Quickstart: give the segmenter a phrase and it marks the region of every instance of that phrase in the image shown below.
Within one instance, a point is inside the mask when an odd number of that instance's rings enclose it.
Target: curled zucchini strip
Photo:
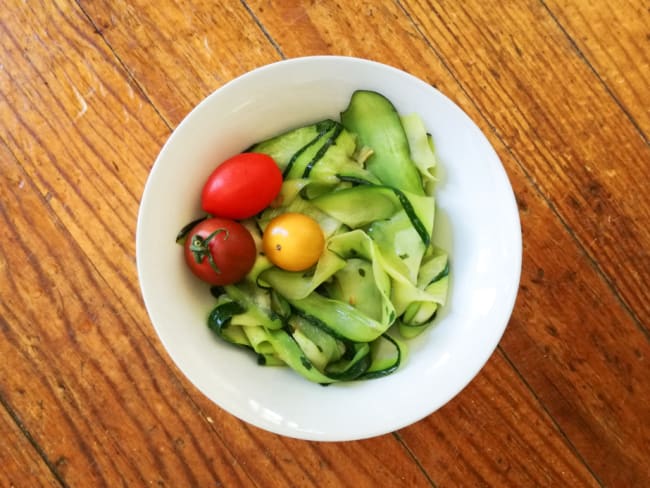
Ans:
[[[430,184],[434,184],[437,180],[436,174],[437,158],[431,143],[432,139],[428,133],[420,116],[416,113],[399,116],[405,131],[409,146],[411,158],[421,175],[423,184],[426,189],[430,188]]]
[[[366,161],[366,167],[372,173],[383,183],[416,194],[424,194],[420,174],[411,160],[407,138],[397,111],[391,102],[385,97],[373,91],[358,90],[353,93],[348,106],[341,114],[341,120],[346,129],[358,135],[358,145],[372,148],[373,152]]]
[[[345,260],[329,250],[325,250],[314,269],[303,272],[296,272],[286,271],[276,267],[272,267],[267,269],[260,274],[258,278],[258,285],[262,287],[274,289],[279,294],[288,299],[300,299],[305,297],[311,293],[326,280],[346,265]]]
[[[389,219],[373,223],[368,230],[368,234],[376,244],[381,258],[382,265],[386,271],[395,281],[406,281],[415,285],[420,265],[426,249],[422,241],[418,239],[417,232],[411,225],[405,211],[401,211]]]
[[[323,384],[333,383],[335,381],[323,373],[308,359],[299,345],[293,337],[289,333],[284,330],[269,331],[269,339],[275,350],[278,357],[284,361],[291,368],[305,378],[313,382]]]
[[[370,345],[372,361],[366,372],[363,373],[359,379],[371,379],[378,378],[389,375],[398,369],[401,364],[407,347],[388,333],[384,334]]]
[[[388,326],[369,317],[350,304],[329,298],[315,292],[304,298],[297,300],[288,300],[297,313],[328,330],[332,332],[336,337],[355,342],[371,342],[385,332]]]
[[[336,140],[342,129],[341,125],[337,122],[335,122],[326,132],[322,133],[316,141],[303,149],[297,157],[293,158],[289,165],[285,171],[285,179],[307,178],[309,173],[314,164],[323,157],[327,150]]]
[[[407,349],[395,334],[405,338],[415,337],[434,323],[439,308],[445,304],[449,285],[448,254],[432,245],[436,202],[431,196],[437,182],[437,158],[432,137],[417,114],[399,115],[390,101],[372,91],[356,91],[341,116],[341,123],[328,119],[291,130],[252,146],[249,150],[269,154],[283,171],[284,179],[280,194],[268,209],[244,223],[254,237],[258,250],[257,260],[245,280],[234,285],[213,288],[217,303],[208,320],[209,328],[227,342],[250,350],[262,365],[286,365],[311,382],[323,384],[376,378],[391,374],[403,363]],[[326,248],[316,265],[304,272],[288,272],[276,267],[260,252],[262,233],[271,219],[288,211],[309,215],[319,223],[326,240]]]
[[[401,209],[401,205],[394,192],[389,188],[381,186],[367,185],[361,185],[354,187],[340,190],[323,195],[314,199],[311,203],[322,211],[335,218],[347,226],[354,229],[362,227],[378,220],[389,218]]]
[[[415,194],[397,189],[389,186],[372,184],[366,181],[347,177],[343,179],[359,183],[357,187],[347,188],[324,194],[315,198],[310,202],[317,208],[351,228],[359,228],[392,217],[402,209],[405,213],[419,238],[423,243],[425,248],[429,245],[433,231],[435,207],[435,203],[432,197]]]
[[[241,325],[260,326],[270,330],[279,329],[283,327],[283,323],[278,314],[272,310],[270,293],[252,284],[245,282],[235,285],[229,285],[223,288],[232,301],[238,302],[245,312],[245,319],[240,315]]]
[[[449,267],[447,254],[437,249],[423,262],[418,278],[417,285],[403,281],[394,281],[392,299],[400,316],[399,327],[400,333],[407,338],[415,337],[432,324],[436,316],[438,308],[446,303],[449,284]]]
[[[338,282],[342,286],[329,288],[340,298],[380,324],[381,333],[385,332],[396,318],[396,312],[390,298],[391,290],[391,284],[390,279],[383,266],[377,246],[367,233],[360,230],[355,230],[332,237],[327,245],[330,250],[343,258],[350,259],[360,258],[369,263],[370,268],[364,271],[364,266],[357,265],[357,274],[339,276]],[[333,278],[336,285],[338,273]]]
[[[324,134],[330,130],[338,123],[333,120],[327,119],[317,123],[289,130],[276,136],[258,143],[250,147],[247,151],[254,152],[265,153],[272,157],[286,176],[296,160],[308,149],[317,144]]]

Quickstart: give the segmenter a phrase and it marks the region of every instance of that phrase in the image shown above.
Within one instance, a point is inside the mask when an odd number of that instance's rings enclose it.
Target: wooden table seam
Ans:
[[[19,415],[13,409],[0,392],[0,403],[4,409],[39,457],[47,467],[54,478],[62,487],[67,488],[67,484],[60,475],[55,467],[55,465],[49,458],[44,450],[34,438],[29,430],[21,420]]]
[[[630,122],[635,128],[643,140],[646,144],[650,143],[648,137],[636,119],[629,111],[625,105],[611,88],[611,87],[603,78],[601,74],[591,61],[579,46],[572,35],[568,31],[558,18],[554,11],[548,6],[544,0],[539,0],[540,4],[544,7],[557,26],[565,36],[579,57],[592,72],[598,81],[603,87],[614,102],[618,105],[620,109],[626,116]]]
[[[612,292],[641,333],[650,341],[650,331],[643,324],[640,318],[621,294],[619,288],[615,286],[611,278],[599,265],[595,257],[591,254],[578,236],[573,230],[566,219],[542,190],[538,183],[533,179],[529,170],[512,151],[506,141],[502,138],[494,125],[481,109],[464,85],[455,72],[436,49],[406,9],[402,6],[401,2],[397,0],[398,4],[431,51],[438,59],[479,114],[483,120],[488,126],[492,135],[497,139],[513,161],[517,164],[525,175],[529,184],[543,200],[549,209],[557,218],[581,252],[585,255],[596,272]],[[593,70],[584,57],[580,58]],[[617,103],[620,109],[624,112],[623,108]],[[611,97],[616,100],[608,89]],[[630,114],[625,113],[628,119]],[[642,130],[639,135],[643,136]]]
[[[539,406],[546,415],[551,423],[563,438],[566,444],[576,457],[583,465],[591,475],[596,482],[602,487],[605,486],[593,468],[589,465],[580,451],[577,447],[571,440],[559,423],[548,409],[546,405],[538,395],[534,389],[519,370],[504,349],[499,345],[497,350],[503,357],[517,375],[526,388],[531,394]]]
[[[268,41],[273,47],[283,60],[287,58],[279,45],[271,35],[262,22],[255,14],[245,0],[240,0],[240,2],[259,28]]]
[[[80,3],[76,0],[79,7],[95,31],[113,54],[126,74],[127,79],[131,79],[136,85],[142,94],[170,131],[174,130],[173,126],[165,117],[147,93],[146,90],[139,80],[134,76],[132,71],[101,31],[99,27]],[[261,22],[246,3],[242,0],[241,2],[253,19],[269,42],[283,59],[287,59],[281,49]],[[166,361],[161,357],[162,362],[167,366],[170,373],[177,381],[179,386],[202,417],[205,418],[205,414],[193,399],[191,394],[185,389],[178,375],[168,367]],[[216,429],[211,425],[211,429],[234,458],[238,459],[236,453],[228,448],[225,440],[221,437]],[[429,482],[433,483],[428,472],[414,459],[418,468]],[[412,457],[411,451],[400,436],[395,436],[395,438]],[[244,466],[244,470],[252,483],[256,484],[248,471]],[[95,269],[105,282],[105,279],[99,270]],[[155,344],[150,344],[155,351],[156,349]],[[135,320],[135,318],[129,313],[130,317]],[[149,340],[145,335],[145,340]]]
[[[131,79],[141,92],[143,96],[170,131],[174,130],[172,124],[167,120],[148,94],[146,90],[120,55],[114,48],[106,37],[104,36],[99,27],[82,5],[76,0],[79,7],[95,31],[113,54],[126,74],[127,79]],[[280,47],[270,34],[263,24],[250,8],[244,0],[240,1],[260,29],[269,42],[283,59],[287,59]],[[435,487],[435,483],[432,481],[431,476],[417,460],[410,449],[401,436],[394,432],[394,437],[414,461],[418,468],[429,482]],[[204,413],[193,399],[190,393],[184,388],[178,375],[169,368],[170,372],[178,382],[179,386],[203,418],[207,417]],[[227,444],[212,425],[211,429],[236,460],[238,458],[235,452],[227,448]],[[244,470],[248,476],[250,481],[254,483],[252,476],[244,466]],[[105,279],[98,269],[95,268],[98,273]],[[154,344],[150,344],[155,351]],[[145,340],[149,340],[145,335]],[[162,357],[162,361],[166,363]]]
[[[94,21],[88,12],[84,9],[79,0],[75,0],[76,4],[87,20],[95,32],[100,37],[117,61],[125,74],[125,79],[133,82],[143,97],[159,117],[163,123],[170,131],[170,132],[174,130],[174,126],[166,118],[153,101],[141,83],[135,76],[132,71],[108,40],[101,30],[99,25]]]
[[[433,479],[432,476],[426,469],[417,456],[413,450],[409,447],[408,442],[403,439],[398,430],[392,433],[392,434],[399,442],[404,448],[408,454],[421,471],[427,480],[433,488],[437,488],[437,485]]]
[[[66,0],[23,7],[18,0],[3,13],[0,29],[13,37],[2,45],[7,58],[0,63],[0,108],[7,119],[0,141],[6,201],[0,207],[7,253],[0,266],[7,279],[0,328],[6,333],[7,376],[0,392],[4,429],[18,445],[5,445],[7,479],[17,484],[36,472],[42,484],[76,485],[91,477],[108,484],[178,481],[224,483],[229,486],[336,486],[352,480],[388,480],[420,486],[507,483],[516,480],[546,485],[553,480],[600,487],[646,479],[643,461],[647,388],[643,375],[650,337],[644,306],[645,249],[647,206],[642,194],[648,143],[642,87],[647,79],[642,51],[647,30],[630,2],[583,6],[560,0],[530,0],[525,6],[401,0],[382,4],[368,0],[350,12],[342,1],[274,3],[254,0],[215,4],[174,0],[162,7],[145,2]],[[137,287],[133,225],[142,189],[157,152],[196,102],[241,74],[275,61],[322,53],[359,56],[402,68],[449,94],[474,117],[501,155],[514,189],[525,239],[519,302],[493,357],[466,392],[434,415],[377,439],[346,443],[318,443],[270,434],[227,413],[193,386],[160,344]],[[114,253],[90,249],[85,226],[94,218],[121,231],[101,231]],[[60,343],[40,315],[41,305],[68,301],[55,324],[72,337]],[[48,281],[61,275],[42,266],[59,262],[84,273],[53,291]],[[49,236],[66,250],[38,255],[29,252]],[[127,418],[114,421],[93,394],[103,394]],[[53,356],[56,347],[69,347],[73,361]],[[98,297],[106,301],[101,316],[93,305]],[[133,435],[133,452],[118,444]],[[88,306],[89,314],[78,313],[75,301]],[[42,277],[33,293],[22,290]]]

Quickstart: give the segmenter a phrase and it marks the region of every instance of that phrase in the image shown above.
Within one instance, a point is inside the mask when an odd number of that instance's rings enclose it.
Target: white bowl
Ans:
[[[226,411],[258,427],[287,436],[312,440],[339,441],[367,438],[399,429],[428,416],[460,392],[476,375],[496,348],[512,312],[519,284],[522,250],[520,223],[512,188],[496,153],[479,129],[461,109],[430,85],[398,69],[363,59],[329,56],[316,56],[283,61],[256,69],[224,85],[201,102],[174,131],[155,162],[144,191],[137,223],[137,266],[144,301],[154,327],[173,361],[196,387]],[[324,387],[310,383],[287,368],[259,367],[253,357],[218,340],[207,327],[206,318],[214,303],[207,287],[188,272],[175,237],[181,227],[202,214],[199,204],[201,187],[215,164],[259,141],[289,128],[328,117],[338,119],[355,89],[372,89],[388,97],[402,114],[418,112],[433,136],[445,177],[437,189],[437,241],[451,253],[451,284],[449,300],[434,327],[409,342],[409,358],[397,372],[385,378]]]

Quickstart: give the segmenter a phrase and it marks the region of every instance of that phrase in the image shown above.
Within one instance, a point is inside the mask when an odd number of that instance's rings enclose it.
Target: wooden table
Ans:
[[[650,146],[650,16],[646,1],[498,0],[365,2],[76,0],[4,0],[0,9],[0,486],[322,487],[327,486],[583,486],[650,487]],[[241,422],[211,403],[187,381],[165,353],[142,305],[135,265],[135,226],[140,198],[150,167],[173,129],[196,103],[226,82],[251,69],[277,60],[312,54],[343,54],[373,59],[404,69],[441,89],[473,118],[496,148],[514,187],[522,221],[524,250],[521,286],[514,313],[499,347],[474,382],[443,408],[416,424],[389,435],[345,444],[308,442],[276,436]]]

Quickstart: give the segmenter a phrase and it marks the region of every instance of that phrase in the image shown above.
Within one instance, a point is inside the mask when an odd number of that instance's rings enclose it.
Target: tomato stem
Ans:
[[[204,238],[198,235],[193,235],[189,248],[192,253],[195,260],[198,264],[202,263],[206,256],[211,267],[217,274],[221,274],[221,271],[217,265],[209,248],[209,244],[218,234],[223,233],[225,234],[223,240],[227,240],[229,236],[228,230],[224,228],[218,228],[206,237]]]

